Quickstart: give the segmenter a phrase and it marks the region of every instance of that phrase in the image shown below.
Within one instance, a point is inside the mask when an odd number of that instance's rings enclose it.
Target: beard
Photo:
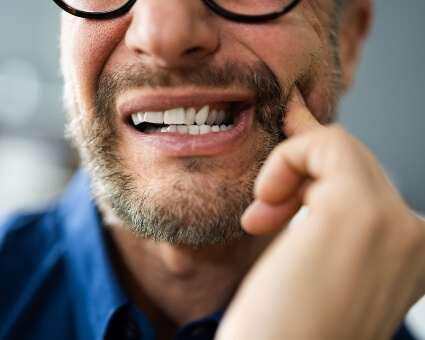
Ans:
[[[148,239],[182,245],[201,246],[233,243],[246,235],[240,225],[240,216],[253,199],[254,182],[260,168],[270,152],[284,137],[282,125],[291,87],[297,82],[281,87],[272,72],[265,64],[243,65],[239,62],[228,62],[219,67],[202,64],[171,70],[154,70],[142,65],[117,70],[100,78],[93,109],[78,113],[68,105],[68,123],[67,131],[78,151],[85,169],[91,177],[92,189],[97,203],[105,219],[114,222],[109,224],[120,224],[130,227],[135,234]],[[237,176],[229,175],[226,169],[229,164],[220,165],[209,157],[193,157],[175,160],[179,170],[168,174],[153,185],[149,173],[139,171],[136,175],[126,163],[126,156],[122,153],[123,143],[117,125],[116,99],[121,92],[137,88],[158,88],[177,87],[186,85],[197,86],[203,88],[239,88],[255,92],[254,127],[258,133],[258,139],[249,161],[232,164],[233,168],[243,169]],[[65,99],[71,94],[65,87]],[[309,79],[305,74],[296,79]]]

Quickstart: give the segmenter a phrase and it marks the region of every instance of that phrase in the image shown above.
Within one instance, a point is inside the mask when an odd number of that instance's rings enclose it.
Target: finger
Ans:
[[[315,138],[316,134],[309,133],[289,139],[275,148],[268,158],[261,170],[257,178],[255,185],[255,196],[266,203],[271,204],[279,204],[300,193],[304,194],[306,186],[310,184],[312,180],[317,179],[318,175],[317,169],[311,169],[311,163],[318,158],[314,156]]]
[[[269,157],[260,172],[257,178],[254,191],[257,198],[269,204],[278,204],[284,202],[295,194],[301,186],[304,179],[296,169],[292,168],[285,158],[281,156],[281,150],[284,149],[282,144],[276,148]]]
[[[349,184],[353,185],[355,178],[360,183],[368,183],[369,188],[381,174],[381,169],[379,164],[370,152],[344,130],[337,126],[319,129],[289,139],[275,148],[262,168],[257,178],[255,189],[256,197],[270,204],[277,204],[286,200],[297,191],[302,182],[309,179],[316,184],[318,181],[335,183],[337,178],[351,178],[344,187]],[[307,204],[307,196],[302,203]]]
[[[291,92],[291,98],[288,102],[288,106],[284,121],[284,132],[287,137],[293,137],[303,134],[303,138],[297,138],[296,141],[291,138],[278,146],[272,153],[267,160],[257,179],[255,187],[255,194],[257,198],[271,204],[276,204],[281,203],[296,192],[309,175],[308,171],[304,167],[311,140],[304,135],[308,132],[319,131],[324,128],[317,120],[305,104],[304,98],[297,86],[294,86]],[[285,157],[288,149],[292,157]],[[299,164],[303,165],[301,170]],[[295,167],[293,158],[295,158]]]
[[[245,211],[241,218],[241,224],[243,229],[250,234],[262,234],[277,230],[281,228],[289,222],[299,210],[303,203],[303,197],[310,184],[310,180],[305,180],[299,187],[299,189],[295,192],[286,200],[277,204],[270,204],[258,199],[253,202]]]
[[[303,133],[322,126],[317,120],[311,112],[306,105],[303,97],[300,91],[296,85],[292,88],[291,98],[288,102],[288,107],[285,116],[283,129],[286,136],[289,137]]]
[[[267,160],[257,179],[255,187],[255,194],[257,198],[271,204],[276,204],[281,203],[296,192],[306,178],[305,174],[300,174],[299,170],[293,168],[284,156],[285,144],[292,143],[292,141],[288,140],[277,147]],[[306,106],[302,95],[297,86],[293,86],[291,93],[291,98],[288,102],[288,106],[284,122],[284,133],[289,137],[304,133],[322,127]]]
[[[270,205],[258,200],[254,201],[245,211],[241,218],[241,225],[245,231],[251,234],[264,234],[279,229],[290,221],[295,214],[299,209],[301,205],[298,199],[295,198],[278,205]]]

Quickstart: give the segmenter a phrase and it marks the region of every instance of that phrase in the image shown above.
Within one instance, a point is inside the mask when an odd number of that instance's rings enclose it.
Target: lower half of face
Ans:
[[[282,123],[292,86],[299,86],[312,105],[317,117],[324,121],[333,115],[338,92],[339,74],[336,59],[322,64],[323,56],[318,51],[317,58],[304,52],[305,60],[298,69],[280,73],[279,63],[272,65],[260,60],[246,62],[233,58],[218,66],[196,63],[177,70],[158,70],[139,64],[128,67],[118,67],[101,75],[93,105],[81,105],[77,102],[85,97],[71,76],[66,77],[65,95],[70,119],[68,131],[79,151],[84,165],[91,177],[95,196],[104,214],[110,214],[141,236],[159,241],[197,246],[232,243],[244,236],[238,220],[244,210],[253,199],[253,186],[260,167],[272,149],[283,139]]]
[[[252,189],[259,168],[275,145],[283,139],[282,123],[287,97],[286,91],[282,92],[272,73],[265,67],[239,67],[234,62],[222,68],[205,68],[202,72],[185,70],[185,83],[202,83],[202,92],[217,91],[217,83],[232,88],[234,93],[249,93],[243,100],[224,101],[216,99],[180,109],[187,116],[194,110],[194,122],[176,121],[165,112],[166,117],[153,123],[159,116],[164,116],[163,110],[152,113],[153,119],[140,123],[134,119],[131,108],[126,116],[117,112],[117,99],[130,88],[138,89],[140,79],[147,77],[140,74],[140,69],[128,69],[108,75],[101,81],[94,110],[70,113],[69,131],[91,176],[95,194],[105,214],[113,214],[136,233],[148,238],[172,243],[199,246],[209,244],[227,244],[239,239],[244,235],[239,223],[240,216],[253,198]],[[154,73],[143,82],[156,82],[155,86],[162,86],[162,92],[168,93],[172,87],[184,86],[176,75],[170,83],[162,81],[160,75]],[[219,127],[224,125],[226,129],[200,134],[188,133],[193,129]],[[206,121],[199,122],[200,111],[206,111]],[[216,106],[220,110],[206,109],[206,105]],[[174,130],[170,132],[170,126],[175,126]],[[185,95],[184,100],[191,102]]]

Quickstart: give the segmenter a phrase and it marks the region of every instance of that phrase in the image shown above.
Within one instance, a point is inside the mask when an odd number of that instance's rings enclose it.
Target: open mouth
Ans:
[[[220,154],[230,152],[240,145],[244,145],[245,141],[253,130],[255,101],[252,96],[245,94],[224,93],[196,94],[184,95],[164,92],[159,95],[128,95],[117,103],[117,110],[121,117],[125,129],[135,144],[148,145],[168,157],[188,157]]]
[[[210,105],[205,105],[199,108],[193,107],[186,108],[182,107],[174,108],[163,111],[151,111],[132,113],[131,117],[134,127],[141,132],[146,134],[161,133],[180,133],[184,134],[197,135],[227,131],[234,128],[234,119],[231,107],[210,107]]]

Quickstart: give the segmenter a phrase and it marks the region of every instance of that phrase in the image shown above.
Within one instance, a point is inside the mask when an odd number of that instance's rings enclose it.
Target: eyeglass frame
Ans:
[[[271,13],[258,15],[250,15],[238,14],[227,10],[218,5],[214,0],[201,0],[207,7],[220,16],[232,21],[247,23],[258,23],[273,20],[289,12],[296,7],[301,0],[293,0],[287,5]],[[128,0],[125,4],[118,8],[113,10],[101,12],[89,12],[76,9],[68,5],[62,0],[53,0],[58,6],[66,12],[78,17],[90,19],[107,19],[117,17],[125,14],[130,10],[137,0]]]

